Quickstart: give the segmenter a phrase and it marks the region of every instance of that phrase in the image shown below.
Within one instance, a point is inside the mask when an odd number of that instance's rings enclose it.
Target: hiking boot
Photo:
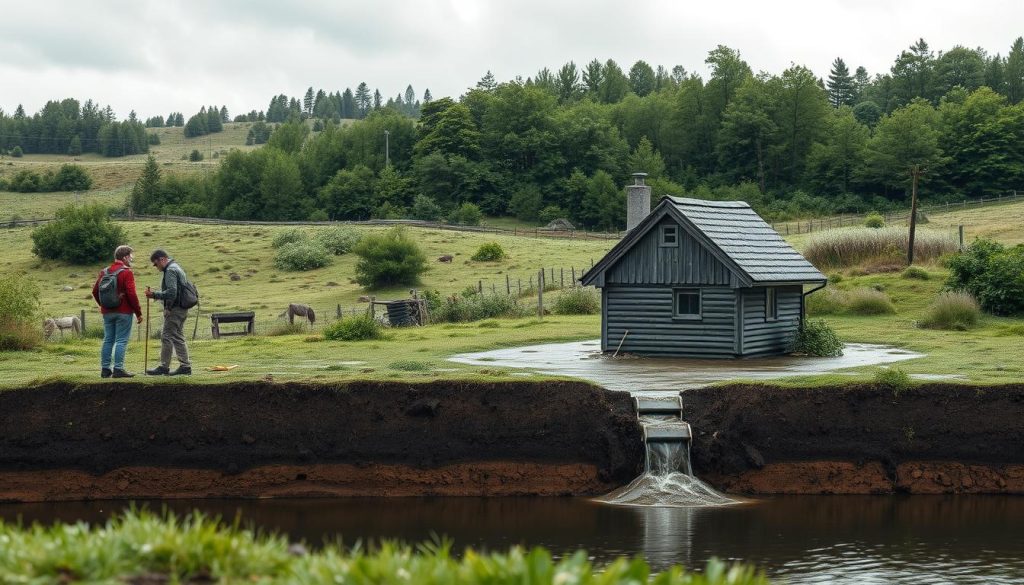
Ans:
[[[169,367],[162,365],[146,370],[146,375],[168,375],[170,372]]]
[[[134,374],[127,371],[123,369],[113,368],[111,376],[113,378],[127,378],[134,377]]]
[[[177,375],[192,375],[192,370],[190,366],[180,366],[174,370],[169,372],[168,375],[174,376]]]
[[[112,370],[109,368],[101,368],[101,378],[110,378],[112,375]]]

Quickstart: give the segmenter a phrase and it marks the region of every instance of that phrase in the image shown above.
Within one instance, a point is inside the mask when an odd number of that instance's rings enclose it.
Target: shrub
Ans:
[[[448,223],[459,225],[476,226],[480,224],[483,215],[479,207],[472,203],[466,202],[455,209],[448,215]]]
[[[830,287],[806,296],[806,310],[809,315],[831,315],[843,313],[847,309],[846,295],[844,292]]]
[[[15,146],[10,152],[10,156],[14,158],[21,158],[24,154],[23,149],[19,146]]]
[[[98,204],[90,204],[82,206],[68,205],[57,210],[54,221],[34,229],[31,235],[33,242],[33,253],[42,258],[60,260],[75,264],[87,264],[107,259],[112,255],[115,248],[127,240],[124,230],[110,219],[108,207]]]
[[[541,210],[538,216],[538,218],[542,223],[547,224],[555,220],[560,219],[567,218],[569,214],[562,208],[556,205],[548,205]]]
[[[887,387],[893,391],[894,396],[910,388],[913,384],[911,378],[905,371],[898,367],[881,368],[874,374],[874,381],[878,384]]]
[[[986,239],[978,239],[965,250],[948,259],[947,265],[950,270],[950,276],[946,284],[951,289],[964,290],[972,294],[986,311],[999,315],[1009,315],[1024,313],[1024,245],[1019,245],[1009,248]]]
[[[939,294],[935,300],[929,307],[924,318],[921,323],[924,327],[936,329],[955,330],[965,330],[976,326],[980,320],[981,312],[980,306],[973,296],[968,293],[959,291],[947,291]]]
[[[846,296],[846,308],[850,313],[858,315],[871,315],[896,314],[896,309],[886,293],[871,288],[861,287],[848,292]]]
[[[364,287],[373,288],[396,285],[413,285],[418,283],[420,275],[427,270],[426,256],[413,239],[400,226],[381,234],[369,235],[362,238],[352,250],[359,257],[355,269],[355,280]]]
[[[474,261],[497,261],[506,257],[503,248],[497,242],[489,242],[481,245],[471,258]]]
[[[271,244],[273,248],[279,248],[287,244],[296,243],[304,243],[310,240],[309,235],[305,232],[297,228],[292,228],[278,233],[273,237]]]
[[[40,344],[42,337],[38,319],[40,310],[38,287],[28,278],[15,274],[11,274],[0,279],[0,351],[15,351],[32,349]]]
[[[852,229],[829,230],[812,235],[808,240],[803,254],[809,261],[820,269],[852,267],[870,261],[876,262],[903,263],[908,244],[909,235],[904,228],[850,228]],[[915,239],[915,260],[922,262],[935,260],[944,255],[956,251],[958,247],[958,241],[953,235],[921,229],[917,231]]]
[[[909,266],[902,272],[901,277],[907,279],[928,280],[930,277],[928,271],[916,266]]]
[[[877,212],[872,212],[867,215],[864,222],[864,226],[868,228],[876,229],[885,228],[885,223],[884,216]]]
[[[84,191],[90,189],[92,185],[92,180],[87,171],[81,165],[65,164],[60,167],[58,171],[51,180],[47,190],[54,191]]]
[[[188,160],[192,162],[201,162],[204,158],[203,154],[197,149],[194,149],[188,156]]]
[[[465,322],[502,317],[511,318],[523,317],[531,313],[530,309],[519,304],[515,295],[488,295],[472,294],[460,296],[456,295],[442,299],[436,291],[426,295],[432,322]]]
[[[571,315],[586,315],[599,313],[601,309],[600,296],[596,291],[591,288],[585,287],[575,287],[562,291],[558,296],[553,307],[554,312],[558,314]]]
[[[281,246],[278,250],[275,257],[275,266],[281,270],[294,271],[301,271],[319,268],[329,265],[331,261],[330,255],[327,250],[320,245],[312,242],[293,242]]]
[[[825,321],[819,321],[805,320],[795,338],[792,352],[800,354],[821,357],[837,357],[843,355],[843,344],[835,333]]]
[[[836,272],[828,276],[828,284],[839,284],[844,278],[841,273]]]
[[[322,209],[316,209],[310,213],[308,217],[308,221],[317,221],[315,222],[327,221],[330,219],[326,211]]]
[[[443,215],[443,211],[431,197],[420,194],[415,197],[413,204],[410,210],[410,216],[414,219],[428,221],[439,221]]]
[[[365,314],[341,319],[330,324],[323,330],[323,337],[328,340],[339,341],[355,341],[377,339],[381,338],[382,328],[381,324],[370,316]]]
[[[14,174],[10,179],[8,185],[9,190],[22,193],[31,193],[45,191],[44,182],[43,178],[37,173],[29,169],[21,169]]]
[[[154,133],[149,133],[147,137],[147,143],[150,145],[160,145],[161,141],[159,135]]]
[[[358,232],[351,228],[338,226],[319,230],[314,233],[313,240],[329,252],[335,255],[342,255],[351,251],[358,242],[361,236]]]

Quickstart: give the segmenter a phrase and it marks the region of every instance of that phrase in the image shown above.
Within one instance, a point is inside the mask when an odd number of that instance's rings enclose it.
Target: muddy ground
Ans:
[[[579,383],[355,383],[340,385],[279,384],[252,382],[221,385],[181,386],[120,383],[85,385],[58,383],[0,393],[0,500],[27,501],[144,497],[241,497],[347,495],[596,495],[628,482],[641,470],[643,459],[642,435],[629,395]]]
[[[690,422],[695,436],[691,448],[695,474],[717,487],[735,493],[1024,493],[1024,384],[984,387],[943,384],[927,384],[900,391],[885,386],[873,385],[791,389],[748,384],[683,391],[684,418]]]

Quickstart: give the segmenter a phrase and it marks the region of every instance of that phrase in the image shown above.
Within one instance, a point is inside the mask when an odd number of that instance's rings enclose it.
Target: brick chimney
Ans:
[[[652,192],[651,187],[645,184],[646,173],[639,172],[631,174],[635,183],[626,186],[627,208],[627,218],[626,231],[630,231],[644,219],[651,212],[651,200]]]

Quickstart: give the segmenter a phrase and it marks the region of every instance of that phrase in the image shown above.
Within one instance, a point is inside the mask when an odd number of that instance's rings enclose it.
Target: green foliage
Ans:
[[[193,149],[188,156],[188,160],[191,162],[199,162],[204,159],[204,155],[197,149]]]
[[[12,176],[8,182],[8,189],[15,192],[29,193],[43,191],[43,186],[44,182],[42,176],[35,172],[29,169],[20,169]]]
[[[558,205],[548,205],[541,210],[538,216],[539,221],[544,224],[548,224],[553,221],[560,219],[566,218],[569,216],[568,212]]]
[[[474,289],[468,289],[465,294],[443,298],[435,291],[426,295],[429,310],[432,321],[437,322],[466,322],[503,317],[510,318],[525,317],[533,311],[519,303],[515,295],[509,295],[499,294],[495,295],[477,294]]]
[[[305,271],[324,267],[331,263],[331,255],[323,246],[313,241],[287,243],[280,246],[275,255],[274,264],[278,269],[290,271]]]
[[[587,315],[600,313],[601,307],[600,296],[594,289],[587,287],[574,287],[562,291],[557,297],[553,307],[553,311],[558,314],[571,315]]]
[[[808,239],[803,253],[808,260],[820,269],[853,267],[869,261],[899,262],[905,255],[909,240],[907,230],[900,228],[850,228],[852,229],[829,230],[814,234]],[[921,262],[935,261],[942,256],[954,252],[958,247],[958,243],[954,235],[918,229],[915,238],[915,259]]]
[[[19,351],[32,349],[38,346],[41,341],[38,317],[40,313],[39,288],[26,277],[16,274],[9,274],[0,280],[0,351]]]
[[[426,256],[413,239],[403,229],[396,227],[382,234],[369,235],[362,238],[352,251],[360,257],[355,268],[355,280],[361,285],[368,288],[377,288],[396,285],[413,285],[418,283],[420,275],[427,270]]]
[[[79,165],[69,164],[63,164],[49,182],[49,191],[86,191],[92,187],[92,180],[85,168]]]
[[[105,206],[97,204],[89,204],[79,207],[72,205],[62,207],[56,212],[54,221],[34,229],[31,235],[33,242],[33,253],[42,258],[60,260],[74,264],[88,264],[111,258],[115,248],[128,240],[123,228],[110,220],[110,210]]]
[[[410,218],[425,221],[439,221],[443,216],[443,211],[439,205],[431,197],[421,194],[415,197],[413,204],[410,210]]]
[[[821,320],[816,321],[805,320],[797,334],[792,351],[799,354],[821,357],[837,357],[843,355],[843,344],[835,333],[827,323]]]
[[[490,242],[481,245],[471,258],[474,261],[497,261],[505,258],[505,253],[500,244],[494,242]]]
[[[317,230],[314,234],[312,239],[329,252],[335,255],[342,255],[351,251],[358,242],[361,236],[357,231],[351,228],[340,226]]]
[[[304,243],[309,241],[310,237],[306,231],[298,228],[291,228],[279,232],[274,236],[271,242],[271,246],[276,249],[288,244],[295,243]]]
[[[336,321],[324,328],[323,335],[325,339],[335,341],[356,341],[378,339],[382,336],[382,325],[368,314],[348,317]]]
[[[840,314],[846,311],[847,306],[846,299],[846,293],[831,287],[827,287],[824,289],[816,292],[806,297],[806,309],[808,314],[817,316],[824,315],[833,315]]]
[[[516,546],[505,552],[480,553],[468,548],[462,555],[453,554],[451,542],[446,540],[414,547],[387,541],[375,546],[346,549],[331,543],[305,554],[294,554],[287,537],[257,532],[194,512],[184,517],[133,510],[102,523],[57,524],[47,527],[0,522],[0,540],[6,544],[0,554],[0,580],[31,583],[53,583],[70,580],[92,583],[115,583],[145,580],[175,583],[215,582],[220,583],[442,583],[474,585],[498,585],[528,583],[532,585],[630,585],[649,582],[655,585],[769,585],[763,573],[743,565],[729,565],[712,558],[701,572],[689,572],[676,566],[661,574],[651,574],[648,564],[640,558],[621,558],[595,571],[583,550],[553,558],[552,553],[539,547],[528,551]]]
[[[20,145],[12,148],[10,152],[10,156],[14,158],[20,158],[24,156],[24,152]]]
[[[909,375],[902,369],[896,366],[879,369],[874,376],[874,380],[876,384],[889,388],[896,396],[912,387],[913,383]]]
[[[865,217],[864,226],[870,228],[879,229],[885,227],[885,220],[883,215],[877,212],[872,212]]]
[[[957,291],[944,291],[938,295],[934,302],[930,305],[921,323],[923,327],[935,329],[954,330],[963,331],[977,326],[981,317],[981,309],[975,298],[968,293]]]
[[[896,314],[896,309],[886,293],[871,288],[861,287],[848,292],[846,296],[846,306],[848,313],[867,316],[876,315]]]
[[[915,266],[909,266],[901,274],[902,278],[918,280],[929,280],[930,276],[928,272],[922,268]]]
[[[412,360],[399,360],[392,362],[388,365],[389,369],[411,372],[418,372],[429,371],[431,368],[428,363]]]
[[[472,203],[466,202],[455,209],[448,215],[448,222],[452,224],[459,225],[475,226],[479,225],[482,219],[483,215],[479,207]]]
[[[952,289],[966,291],[975,297],[986,311],[998,315],[1011,315],[1024,313],[1024,245],[1019,245],[1009,248],[987,239],[978,239],[962,252],[954,255],[947,260],[947,265],[950,270],[947,286]]]

